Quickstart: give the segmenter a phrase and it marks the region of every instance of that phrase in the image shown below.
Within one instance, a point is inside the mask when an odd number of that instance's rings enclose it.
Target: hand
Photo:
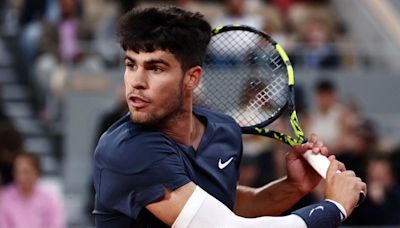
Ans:
[[[320,153],[328,157],[329,153],[327,148],[323,146],[322,141],[318,140],[317,136],[313,134],[310,138],[308,142],[294,147],[288,154],[286,157],[288,179],[291,183],[293,185],[304,195],[308,193],[317,186],[321,179],[320,175],[313,169],[303,157],[302,154],[309,150],[316,154]]]
[[[356,206],[359,199],[359,195],[362,190],[366,195],[367,191],[366,184],[358,177],[357,177],[353,171],[346,171],[344,164],[336,160],[335,160],[334,156],[330,156],[329,159],[331,163],[328,169],[327,174],[325,190],[325,198],[333,200],[342,205],[345,209],[348,217]]]

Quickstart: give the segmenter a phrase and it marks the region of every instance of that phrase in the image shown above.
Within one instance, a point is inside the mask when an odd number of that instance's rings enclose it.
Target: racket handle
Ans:
[[[326,179],[326,176],[328,168],[330,164],[330,163],[329,159],[325,156],[320,154],[313,154],[311,150],[307,150],[303,155],[303,156],[314,169],[322,178]],[[365,198],[365,192],[361,190],[360,194],[358,202],[357,201],[357,206],[359,206]],[[340,174],[340,171],[336,171],[339,172]]]
[[[326,176],[328,168],[330,164],[330,163],[329,159],[325,156],[320,154],[313,154],[311,150],[307,150],[303,155],[303,156],[314,169],[322,178],[326,179]]]

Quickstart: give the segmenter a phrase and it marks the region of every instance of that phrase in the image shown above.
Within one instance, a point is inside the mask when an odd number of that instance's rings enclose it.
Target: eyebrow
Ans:
[[[164,60],[159,58],[155,58],[157,59],[150,59],[145,61],[144,64],[147,65],[162,64],[166,66],[170,67],[170,64]],[[124,60],[128,60],[135,63],[137,62],[136,60],[127,55],[124,58]]]

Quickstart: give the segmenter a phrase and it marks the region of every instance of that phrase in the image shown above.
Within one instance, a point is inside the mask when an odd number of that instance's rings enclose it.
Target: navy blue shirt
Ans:
[[[95,152],[95,160],[94,183],[96,191],[94,215],[95,215],[96,227],[167,227],[162,222],[146,210],[145,206],[164,197],[164,186],[172,191],[192,181],[230,208],[233,209],[236,192],[236,186],[239,175],[239,167],[242,151],[241,131],[239,126],[231,117],[194,106],[193,112],[206,127],[205,131],[197,150],[190,146],[179,144],[157,129],[133,123],[128,114],[114,124],[104,133],[100,139]]]

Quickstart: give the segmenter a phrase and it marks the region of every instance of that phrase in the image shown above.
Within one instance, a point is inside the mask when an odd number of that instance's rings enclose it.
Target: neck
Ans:
[[[19,188],[18,188],[23,198],[28,198],[32,195],[34,190],[33,191],[34,187],[33,186],[29,187],[25,187],[19,186]]]
[[[185,145],[192,146],[197,149],[204,131],[204,127],[202,123],[192,114],[193,109],[191,99],[184,99],[189,101],[183,103],[182,109],[177,115],[172,118],[161,127],[161,130],[165,133],[176,142],[180,143]]]

